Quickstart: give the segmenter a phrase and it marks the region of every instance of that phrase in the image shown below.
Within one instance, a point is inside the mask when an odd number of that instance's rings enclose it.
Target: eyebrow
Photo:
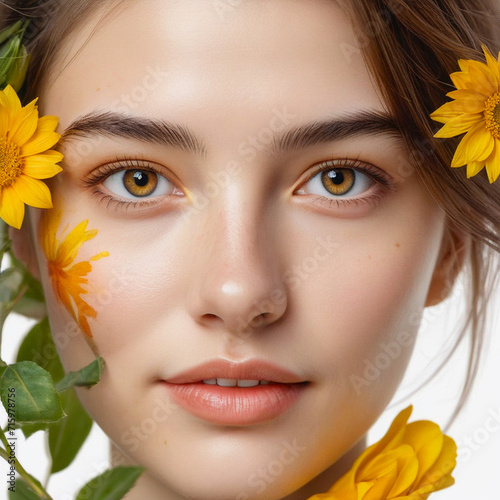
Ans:
[[[103,136],[119,137],[170,146],[202,156],[207,155],[207,149],[204,143],[192,132],[188,128],[165,121],[141,117],[133,117],[109,111],[110,112],[91,112],[77,119],[63,132],[60,143],[75,137],[84,137]],[[270,151],[276,155],[287,151],[307,148],[315,145],[344,139],[361,135],[386,135],[401,139],[402,134],[394,119],[390,115],[377,111],[368,110],[343,117],[322,121],[318,121],[291,129],[282,134],[275,132],[269,146]]]

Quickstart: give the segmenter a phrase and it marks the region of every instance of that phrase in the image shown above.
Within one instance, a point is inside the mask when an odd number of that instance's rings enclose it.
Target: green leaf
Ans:
[[[75,386],[85,386],[89,387],[94,385],[99,382],[102,372],[104,366],[104,362],[102,358],[98,356],[93,362],[76,372],[69,372],[56,386],[56,390],[60,392],[64,391],[69,388]]]
[[[56,391],[50,374],[35,363],[30,361],[22,361],[8,366],[0,379],[0,397],[5,408],[9,412],[9,400],[12,405],[10,409],[14,411],[16,423],[20,424],[29,423],[45,423],[57,421],[64,417],[59,395]]]
[[[144,469],[140,467],[116,467],[105,472],[101,475],[93,479],[83,487],[77,495],[76,500],[121,500],[127,492],[131,489]]]
[[[52,459],[52,464],[51,473],[55,473],[61,471],[71,464],[87,437],[91,429],[93,421],[88,415],[76,396],[74,389],[70,389],[61,395],[63,405],[63,409],[67,416],[59,422],[49,425],[49,448]]]
[[[18,362],[25,361],[33,361],[50,373],[53,379],[57,384],[64,376],[64,371],[51,335],[50,326],[47,318],[45,318],[34,326],[26,336],[19,348],[16,361]]]
[[[1,44],[10,37],[17,33],[20,30],[23,23],[22,20],[18,20],[15,24],[0,31],[0,44]]]
[[[48,424],[44,423],[40,424],[29,424],[17,425],[17,423],[16,422],[16,427],[20,428],[22,431],[26,439],[28,438],[37,432],[41,431],[45,431],[47,428]]]
[[[0,78],[2,82],[2,86],[9,84],[8,80],[10,76],[21,46],[21,36],[16,35],[0,48]]]
[[[27,72],[31,56],[27,53],[26,48],[22,45],[19,51],[13,67],[9,76],[9,80],[8,82],[13,88],[18,93],[24,82]]]
[[[9,488],[9,500],[40,500],[41,497],[36,494],[22,478],[17,478],[15,483],[14,492]],[[9,482],[8,485],[10,487]]]
[[[10,267],[0,273],[0,302],[3,304],[7,303],[13,300],[19,292],[23,279],[22,273],[17,269]]]
[[[18,303],[14,306],[13,311],[24,316],[40,320],[47,316],[47,311],[41,283],[31,276],[31,275],[25,268],[18,265],[18,267],[22,272],[24,276],[23,284],[27,286],[28,288],[26,292]],[[14,259],[13,263],[17,265],[18,260]]]
[[[56,382],[62,379],[64,375],[64,371],[55,346],[53,341],[48,320],[49,319],[45,318],[34,326],[26,336],[18,350],[17,358],[17,362],[26,361],[33,361],[50,373],[54,381]],[[48,424],[25,424],[19,426],[27,439],[36,432],[47,429]]]

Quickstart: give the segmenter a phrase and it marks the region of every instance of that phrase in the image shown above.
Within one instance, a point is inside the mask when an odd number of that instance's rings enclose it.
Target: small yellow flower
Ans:
[[[96,311],[80,297],[89,292],[83,287],[88,284],[87,274],[93,269],[89,261],[74,262],[80,249],[85,242],[95,237],[98,230],[87,230],[88,219],[83,221],[75,227],[60,242],[56,237],[61,217],[61,212],[48,211],[43,214],[40,226],[40,231],[42,246],[48,261],[48,271],[56,297],[64,306],[82,330],[89,337],[93,337],[87,318],[96,318]],[[107,256],[109,252],[102,252],[90,258],[91,262]]]
[[[426,500],[431,493],[455,484],[451,474],[456,464],[457,446],[450,437],[443,435],[438,426],[430,421],[419,421],[407,424],[412,411],[411,405],[397,416],[386,435],[378,442],[366,449],[354,463],[350,471],[340,478],[327,493],[314,495],[307,500]]]
[[[500,176],[500,53],[497,61],[484,45],[483,49],[486,59],[486,63],[472,60],[459,60],[460,71],[450,75],[457,90],[451,91],[446,95],[454,100],[445,104],[430,115],[433,120],[445,124],[434,136],[438,138],[448,138],[466,133],[458,146],[452,161],[452,167],[459,167],[467,165],[467,177],[471,177],[477,174],[485,167],[491,184]]]
[[[23,108],[17,94],[9,84],[0,94],[0,217],[8,224],[19,229],[23,222],[25,210],[24,204],[39,208],[51,208],[52,204],[50,192],[47,186],[40,180],[52,177],[62,170],[56,163],[62,160],[63,154],[49,149],[59,141],[60,135],[55,132],[58,122],[57,117],[49,116],[39,118],[35,99]]]

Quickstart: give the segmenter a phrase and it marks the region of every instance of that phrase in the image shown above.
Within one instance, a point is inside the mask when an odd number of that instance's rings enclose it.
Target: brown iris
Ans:
[[[347,194],[352,188],[355,182],[355,172],[351,169],[340,168],[338,169],[330,169],[323,172],[321,178],[323,185],[331,194],[339,196]]]
[[[144,197],[153,193],[158,185],[158,176],[154,172],[146,170],[129,170],[125,172],[123,180],[124,185],[128,192],[137,197]]]

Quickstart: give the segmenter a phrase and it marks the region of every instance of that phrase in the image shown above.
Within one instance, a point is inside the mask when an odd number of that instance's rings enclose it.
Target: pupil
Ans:
[[[142,187],[146,186],[148,184],[149,180],[149,176],[145,173],[140,171],[136,171],[133,175],[134,181],[137,186]]]
[[[336,185],[340,185],[344,183],[345,181],[345,177],[343,172],[333,170],[328,173],[328,177],[331,179],[332,183]]]

